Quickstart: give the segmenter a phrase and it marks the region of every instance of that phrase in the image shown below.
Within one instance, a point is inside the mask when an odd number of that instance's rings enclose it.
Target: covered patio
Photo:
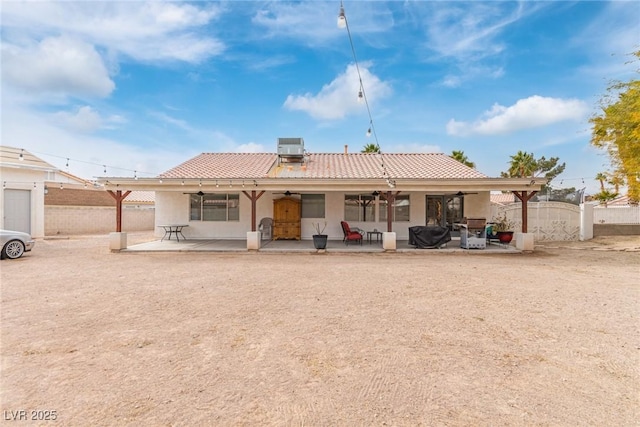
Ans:
[[[120,251],[129,253],[154,252],[247,252],[246,241],[237,239],[188,239],[179,241],[173,240],[156,240],[149,242],[132,245]],[[250,252],[274,253],[386,253],[381,243],[374,242],[370,244],[365,240],[362,245],[354,244],[345,245],[341,240],[329,240],[326,250],[315,250],[312,240],[264,240],[259,250]],[[409,244],[408,240],[398,240],[395,252],[432,254],[433,253],[460,253],[479,254],[486,253],[503,254],[507,253],[511,254],[522,253],[512,245],[499,244],[494,242],[488,243],[485,250],[460,248],[460,239],[455,237],[443,247],[436,249],[419,249]]]

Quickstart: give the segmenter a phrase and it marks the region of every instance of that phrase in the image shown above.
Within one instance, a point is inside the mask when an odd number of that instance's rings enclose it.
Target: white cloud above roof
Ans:
[[[197,29],[207,24],[221,14],[219,5],[212,3],[202,7],[180,2],[38,2],[36,7],[25,7],[18,2],[3,2],[3,27],[10,29],[9,36],[13,40],[39,39],[61,34],[84,40],[88,43],[105,48],[110,52],[124,54],[134,59],[148,61],[163,60],[176,60],[197,63],[207,58],[221,53],[224,49],[223,43],[207,34],[198,34]]]
[[[92,96],[103,97],[107,96],[114,90],[115,86],[101,57],[93,45],[71,37],[62,36],[45,38],[39,43],[20,46],[13,44],[3,43],[2,51],[3,63],[3,79],[30,91],[63,94],[69,94],[75,96]]]
[[[585,118],[589,111],[587,104],[583,101],[575,99],[567,99],[544,97],[536,95],[527,98],[518,100],[515,104],[507,107],[495,103],[492,108],[484,113],[482,118],[472,122],[459,121],[452,119],[446,124],[447,134],[456,136],[509,134],[518,130],[541,127],[568,120],[577,121]]]
[[[358,70],[355,64],[349,64],[344,73],[339,75],[332,81],[324,86],[317,94],[289,95],[283,104],[286,109],[305,112],[315,119],[324,120],[339,120],[350,114],[364,113],[366,109],[365,104],[358,101],[358,93],[360,89]],[[360,73],[366,97],[370,104],[390,95],[392,91],[391,86],[369,71],[370,63],[360,64]]]

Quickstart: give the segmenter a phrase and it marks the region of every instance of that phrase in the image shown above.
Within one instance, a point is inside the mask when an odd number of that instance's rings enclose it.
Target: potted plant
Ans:
[[[507,217],[505,212],[500,216],[498,216],[492,220],[491,233],[497,237],[501,243],[510,243],[513,237],[514,229],[514,224]]]
[[[320,223],[312,223],[313,226],[316,232],[313,236],[314,247],[317,249],[326,249],[328,237],[326,234],[323,234],[327,224],[325,220],[324,225],[322,227]]]

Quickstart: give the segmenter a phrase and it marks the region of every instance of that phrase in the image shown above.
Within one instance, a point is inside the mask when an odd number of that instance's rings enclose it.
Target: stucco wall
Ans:
[[[8,189],[25,190],[30,191],[30,215],[31,215],[29,231],[34,238],[44,238],[44,181],[49,175],[45,171],[4,167],[1,170],[3,185],[3,189],[0,193],[0,228],[4,228],[4,206],[5,202],[4,197],[4,189]]]
[[[116,207],[82,206],[48,206],[44,206],[45,214],[45,236],[64,235],[74,235],[108,233],[116,230]],[[144,231],[154,229],[155,209],[135,209],[124,207],[122,213],[122,231]]]
[[[579,240],[580,232],[580,207],[569,203],[553,202],[536,202],[534,203],[528,203],[528,232],[534,234],[534,241],[575,241]],[[506,213],[508,219],[515,224],[515,231],[521,231],[522,224],[521,207],[521,203],[515,203],[504,206],[493,205],[491,219]]]
[[[189,195],[176,192],[156,192],[156,226],[164,224],[188,224],[189,226],[182,231],[187,238],[197,238],[246,239],[246,232],[250,231],[251,213],[251,201],[240,191],[240,220],[235,222],[189,221]],[[340,223],[344,218],[344,192],[326,192],[325,197],[325,218],[302,218],[301,223],[301,230],[302,238],[310,240],[315,233],[313,223],[327,223],[325,233],[332,239],[341,239],[343,235]],[[408,228],[415,225],[425,225],[425,218],[426,214],[425,199],[426,193],[415,192],[410,194],[410,222],[393,222],[393,228],[399,240],[408,240]],[[465,196],[465,217],[484,217],[489,218],[490,209],[489,204],[489,192]],[[262,217],[273,217],[273,200],[284,196],[280,194],[274,194],[267,192],[258,199],[256,206],[256,226]],[[387,223],[379,221],[379,210],[376,206],[375,213],[376,221],[364,222],[350,221],[350,226],[357,227],[369,231],[376,229],[380,231],[387,231]],[[162,229],[156,227],[155,232],[156,237],[162,237],[163,233]]]

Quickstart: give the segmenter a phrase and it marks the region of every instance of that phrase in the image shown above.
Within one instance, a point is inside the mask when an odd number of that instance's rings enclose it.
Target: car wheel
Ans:
[[[24,253],[25,247],[23,243],[18,240],[14,240],[7,243],[4,247],[2,251],[2,257],[4,258],[15,259],[21,257]]]

